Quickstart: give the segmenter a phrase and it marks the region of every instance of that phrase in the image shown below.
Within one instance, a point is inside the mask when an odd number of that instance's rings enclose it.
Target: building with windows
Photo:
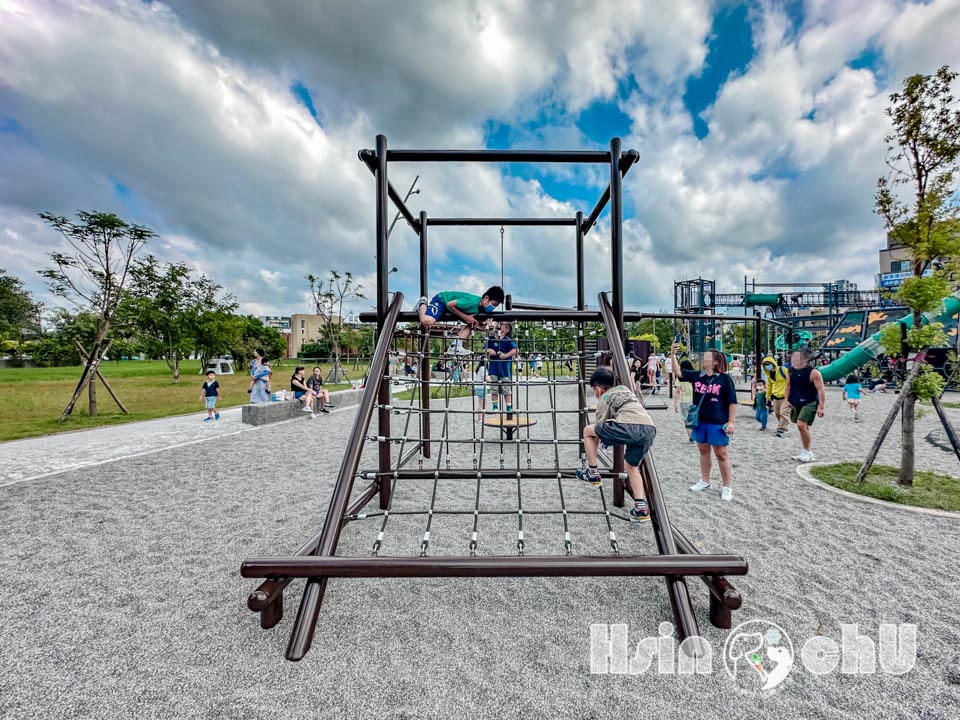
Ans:
[[[879,251],[879,263],[880,271],[877,276],[876,284],[878,289],[896,290],[905,280],[913,275],[913,268],[908,249],[903,245],[896,242],[888,233],[887,238],[887,246]],[[931,274],[932,269],[928,268],[924,273],[926,277]]]
[[[320,342],[323,338],[323,331],[326,321],[323,316],[316,314],[292,314],[290,318],[290,332],[288,336],[288,356],[296,357],[304,345]],[[334,318],[334,322],[340,322],[341,318]]]
[[[291,318],[287,316],[260,316],[259,319],[263,324],[265,326],[275,328],[284,334],[289,333],[291,326]]]

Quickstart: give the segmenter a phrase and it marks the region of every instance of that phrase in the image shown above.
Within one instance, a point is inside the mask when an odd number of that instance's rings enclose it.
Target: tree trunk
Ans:
[[[915,414],[916,398],[912,393],[904,399],[902,411],[901,446],[901,461],[898,476],[898,484],[902,486],[911,486],[913,482],[915,465]]]
[[[888,414],[855,479],[857,483],[862,483],[874,463],[884,441],[896,418],[910,394],[912,381],[919,369],[918,362],[909,373],[895,402]]]
[[[179,382],[180,376],[180,359],[177,355],[174,359],[172,371],[173,371],[173,378],[174,382]]]
[[[110,322],[105,322],[98,332],[91,350],[91,354],[86,362],[80,379],[69,402],[62,412],[58,421],[63,422],[65,418],[71,414],[87,383],[92,379],[102,357],[106,355],[111,341],[104,348],[103,343],[110,326]]]
[[[90,379],[88,386],[88,411],[90,417],[97,417],[96,379],[95,376]]]
[[[905,382],[902,392],[908,394],[903,403],[901,424],[901,459],[898,477],[898,484],[902,486],[912,486],[915,468],[915,420],[916,398],[908,389]],[[909,361],[908,347],[906,343],[906,327],[901,324],[902,354],[905,362]],[[914,377],[924,360],[924,353],[918,353],[915,360],[915,366],[911,369],[910,378]],[[913,311],[913,327],[918,328],[922,327],[922,313]],[[918,264],[914,267],[915,275],[920,276],[923,270]]]

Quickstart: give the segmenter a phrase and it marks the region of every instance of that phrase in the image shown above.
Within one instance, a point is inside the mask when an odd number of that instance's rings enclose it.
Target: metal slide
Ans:
[[[839,380],[856,371],[859,367],[871,361],[884,352],[879,340],[881,332],[877,332],[846,353],[827,365],[817,368],[821,374],[825,382],[831,382]],[[924,325],[934,322],[948,323],[952,316],[960,312],[960,289],[945,298],[940,312],[931,312],[923,314],[922,319]],[[912,328],[912,314],[896,322]]]

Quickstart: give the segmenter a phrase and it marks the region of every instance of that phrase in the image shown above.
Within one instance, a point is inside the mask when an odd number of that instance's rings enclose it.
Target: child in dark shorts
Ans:
[[[639,466],[655,439],[656,429],[652,420],[633,391],[624,385],[617,385],[612,370],[601,366],[591,375],[590,384],[599,402],[596,409],[597,423],[584,427],[583,438],[588,467],[575,472],[578,478],[597,486],[603,484],[597,466],[597,449],[601,442],[607,446],[625,446],[625,460],[630,490],[634,498],[634,506],[629,513],[631,522],[649,521],[649,513],[643,490]]]

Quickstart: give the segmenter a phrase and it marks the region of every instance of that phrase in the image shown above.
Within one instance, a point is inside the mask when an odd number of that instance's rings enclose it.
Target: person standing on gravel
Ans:
[[[717,460],[722,481],[721,500],[732,501],[732,465],[728,451],[730,437],[734,434],[737,403],[736,390],[732,380],[726,370],[726,359],[723,353],[714,349],[705,350],[701,358],[702,371],[682,370],[676,358],[679,343],[673,343],[671,350],[670,359],[675,375],[683,382],[693,383],[693,403],[696,407],[696,422],[693,426],[691,436],[698,446],[701,479],[689,488],[693,492],[702,492],[713,487],[710,479],[712,467],[711,449]]]
[[[786,400],[786,391],[789,374],[788,370],[779,366],[775,358],[771,356],[763,357],[761,376],[766,385],[769,402],[769,407],[777,421],[776,437],[781,438],[789,427],[789,406]]]
[[[787,381],[786,396],[791,408],[791,421],[796,424],[801,438],[802,448],[800,454],[793,459],[803,462],[810,462],[814,460],[814,456],[810,449],[811,443],[811,427],[817,417],[824,417],[825,394],[823,380],[821,374],[809,364],[810,352],[804,348],[793,352],[791,358],[791,366]]]

